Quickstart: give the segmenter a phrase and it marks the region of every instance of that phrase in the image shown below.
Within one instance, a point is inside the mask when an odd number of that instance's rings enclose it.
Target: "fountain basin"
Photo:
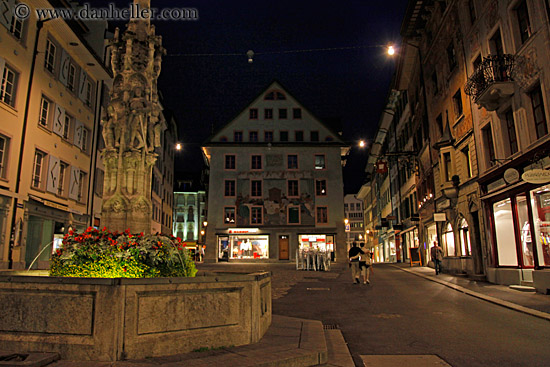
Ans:
[[[8,273],[0,275],[0,302],[2,309],[0,316],[0,350],[52,352],[58,352],[62,359],[105,361],[136,359],[183,353],[206,347],[210,348],[250,344],[259,341],[271,323],[271,278],[268,272],[246,274],[212,274],[190,278],[152,278],[140,279],[118,278],[81,278],[13,275]]]

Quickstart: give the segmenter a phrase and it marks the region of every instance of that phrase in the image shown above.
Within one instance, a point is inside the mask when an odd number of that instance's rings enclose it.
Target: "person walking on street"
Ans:
[[[436,275],[438,275],[441,271],[441,265],[443,258],[443,251],[441,247],[439,246],[437,241],[434,241],[434,245],[431,249],[430,254],[431,252],[431,258],[434,263],[435,271]]]
[[[364,252],[358,247],[356,242],[353,242],[352,246],[350,249],[348,254],[350,263],[352,279],[355,285],[356,284],[360,284],[360,280],[359,279],[360,275],[359,260],[360,255]]]
[[[360,243],[360,249],[362,252],[362,254],[360,254],[359,262],[359,266],[363,280],[363,284],[370,284],[369,276],[370,274],[370,269],[372,265],[372,261],[371,254],[370,250],[366,248],[364,243]]]

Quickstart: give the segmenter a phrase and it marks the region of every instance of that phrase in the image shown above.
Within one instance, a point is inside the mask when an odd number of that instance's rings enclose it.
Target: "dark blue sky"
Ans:
[[[182,171],[200,169],[201,159],[198,146],[209,136],[212,126],[216,129],[227,123],[273,80],[277,79],[300,101],[319,118],[337,118],[341,120],[345,140],[355,144],[359,139],[372,137],[376,129],[394,68],[394,61],[386,56],[384,46],[393,42],[399,42],[399,30],[408,0],[360,0],[342,2],[299,0],[257,1],[245,0],[226,1],[219,0],[183,1],[151,0],[151,7],[195,7],[199,13],[199,21],[167,21],[155,23],[168,54],[164,59],[159,84],[167,108],[174,110],[179,126],[180,140],[186,145],[176,169]],[[346,193],[356,193],[362,182],[366,152],[359,152],[354,146],[344,173]],[[335,48],[340,50],[287,53],[292,50],[324,49]],[[249,65],[245,54],[249,49],[255,52],[254,62]],[[185,56],[195,54],[218,54],[213,56]],[[128,1],[117,1],[119,7]],[[240,56],[219,55],[240,53]]]

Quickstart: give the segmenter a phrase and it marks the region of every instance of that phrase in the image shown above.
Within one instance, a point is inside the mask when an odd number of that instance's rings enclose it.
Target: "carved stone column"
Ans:
[[[106,168],[102,212],[102,221],[106,227],[112,231],[122,231],[128,229],[133,232],[150,233],[152,216],[151,189],[152,168],[157,158],[155,148],[160,146],[160,126],[159,119],[161,108],[158,100],[157,79],[160,73],[160,64],[165,51],[161,44],[161,37],[155,34],[155,29],[148,18],[142,19],[133,18],[129,22],[126,30],[122,34],[117,27],[113,40],[109,43],[112,50],[111,63],[114,77],[107,114],[102,120],[105,149],[101,152]],[[150,8],[150,0],[134,0],[134,5],[143,8]]]

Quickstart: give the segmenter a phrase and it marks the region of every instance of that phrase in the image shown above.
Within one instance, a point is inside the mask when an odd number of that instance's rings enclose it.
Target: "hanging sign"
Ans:
[[[533,169],[524,172],[521,177],[523,181],[530,183],[537,184],[542,184],[550,182],[550,172],[549,170],[539,169]]]
[[[503,179],[509,184],[512,184],[519,181],[520,177],[519,173],[516,169],[512,168],[508,168],[504,173]]]

